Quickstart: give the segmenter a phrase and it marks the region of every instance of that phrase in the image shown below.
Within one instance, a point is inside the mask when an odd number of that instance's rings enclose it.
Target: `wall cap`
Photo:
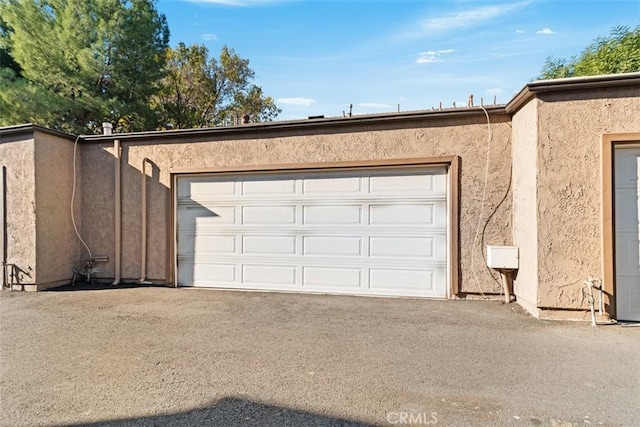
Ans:
[[[1,127],[0,128],[0,136],[20,134],[26,134],[30,133],[34,135],[37,133],[42,133],[56,136],[64,138],[73,141],[76,139],[75,135],[70,134],[31,123],[23,124]],[[2,141],[0,137],[0,144]]]
[[[574,77],[545,80],[539,80],[528,83],[506,104],[505,109],[507,113],[512,114],[516,112],[532,99],[536,97],[538,93],[551,92],[559,92],[579,90],[630,86],[635,85],[640,87],[640,72],[628,73]]]

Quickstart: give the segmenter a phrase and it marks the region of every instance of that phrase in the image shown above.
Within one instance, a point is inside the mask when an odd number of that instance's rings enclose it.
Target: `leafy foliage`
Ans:
[[[180,43],[176,48],[167,50],[166,75],[162,81],[161,90],[153,100],[162,116],[164,127],[175,128],[183,128],[204,127],[235,124],[241,115],[249,115],[252,121],[270,121],[280,112],[272,98],[264,96],[261,88],[251,83],[256,74],[249,66],[249,60],[239,57],[234,50],[224,46],[218,59],[209,57],[208,48],[197,44],[190,46]]]
[[[66,131],[77,133],[97,131],[105,120],[117,123],[118,130],[141,130],[155,125],[154,111],[149,107],[149,99],[157,90],[157,83],[162,76],[164,52],[168,44],[169,32],[165,17],[158,14],[152,0],[0,0],[0,11],[6,24],[3,36],[3,44],[11,57],[20,68],[21,76],[4,68],[0,76],[0,85],[3,89],[0,96],[0,124],[32,121]]]
[[[261,88],[252,83],[255,75],[247,59],[240,58],[231,48],[223,47],[219,59],[209,58],[207,47],[196,45],[188,47],[181,43],[175,50],[168,48],[169,31],[165,17],[157,12],[154,0],[0,0],[0,126],[30,122],[77,134],[100,132],[102,121],[114,123],[116,132],[146,130],[169,127],[180,128],[235,124],[239,117],[248,114],[253,122],[271,120],[280,112],[272,98],[264,96]]]
[[[625,26],[613,27],[608,37],[599,37],[578,56],[567,59],[552,57],[547,58],[541,73],[538,79],[551,79],[567,77],[634,72],[640,71],[640,25],[633,30]]]

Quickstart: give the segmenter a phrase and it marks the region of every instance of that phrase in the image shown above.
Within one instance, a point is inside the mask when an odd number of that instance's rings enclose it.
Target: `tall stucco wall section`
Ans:
[[[37,212],[36,219],[36,250],[38,262],[37,276],[38,290],[44,289],[69,282],[72,276],[74,265],[80,266],[81,256],[80,247],[71,222],[70,207],[73,182],[73,142],[67,139],[43,133],[36,133],[35,147],[36,197]],[[81,218],[79,197],[75,198],[75,218],[79,225]]]
[[[28,134],[20,134],[0,136],[0,167],[5,166],[7,171],[6,182],[7,201],[6,205],[7,217],[7,262],[15,265],[25,273],[21,275],[21,284],[30,285],[36,283],[36,238],[35,225],[36,219],[34,145],[33,133],[29,132]]]
[[[583,296],[584,280],[589,276],[602,277],[601,156],[602,135],[607,133],[630,132],[640,132],[640,87],[622,87],[624,88],[591,90],[580,93],[571,92],[540,95],[538,134],[538,231],[539,281],[538,308],[587,309],[587,301]]]
[[[248,134],[214,134],[208,139],[122,140],[122,225],[122,278],[139,279],[141,255],[141,163],[147,157],[156,165],[148,179],[148,279],[171,281],[167,274],[169,230],[170,169],[193,167],[206,169],[260,165],[300,164],[303,168],[305,163],[429,157],[458,155],[462,157],[460,209],[462,292],[500,292],[499,282],[488,271],[481,251],[485,244],[510,244],[509,217],[511,200],[508,196],[510,161],[510,128],[508,115],[492,115],[493,130],[486,202],[474,262],[479,285],[475,280],[471,266],[471,250],[480,210],[484,177],[487,140],[487,123],[480,111],[477,117],[424,119],[407,123],[347,124],[323,128],[271,131],[258,131]],[[82,144],[82,231],[95,253],[109,256],[110,261],[105,268],[105,277],[114,277],[114,200],[114,153],[112,143],[90,142]]]
[[[512,152],[513,172],[513,226],[514,243],[519,249],[519,267],[514,284],[514,290],[518,303],[533,314],[537,316],[538,272],[538,249],[537,236],[538,232],[537,217],[537,173],[538,111],[538,99],[533,99],[514,115],[512,124],[513,128]]]

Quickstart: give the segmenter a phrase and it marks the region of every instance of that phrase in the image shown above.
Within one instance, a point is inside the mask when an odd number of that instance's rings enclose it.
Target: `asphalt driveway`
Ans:
[[[135,288],[33,293],[0,293],[0,426],[69,425],[135,426],[142,425],[408,425],[552,425],[640,425],[640,327],[605,326],[594,328],[587,324],[537,321],[516,308],[495,302],[400,299],[233,292],[145,287]]]

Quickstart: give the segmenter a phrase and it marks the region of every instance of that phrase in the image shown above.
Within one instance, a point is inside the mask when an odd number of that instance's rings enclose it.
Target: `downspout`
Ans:
[[[144,158],[142,161],[141,200],[141,221],[142,225],[141,236],[141,274],[139,282],[141,284],[150,284],[152,283],[146,280],[146,271],[147,249],[147,205],[146,176],[147,178],[146,169],[146,164],[151,162],[149,158]]]
[[[115,167],[115,249],[115,277],[112,285],[115,286],[119,284],[121,279],[121,157],[120,140],[115,138],[114,143]]]
[[[2,166],[0,169],[0,255],[0,285],[4,288],[7,284],[7,275],[6,271],[7,265],[7,233],[6,196],[7,192],[6,187],[6,166]]]

